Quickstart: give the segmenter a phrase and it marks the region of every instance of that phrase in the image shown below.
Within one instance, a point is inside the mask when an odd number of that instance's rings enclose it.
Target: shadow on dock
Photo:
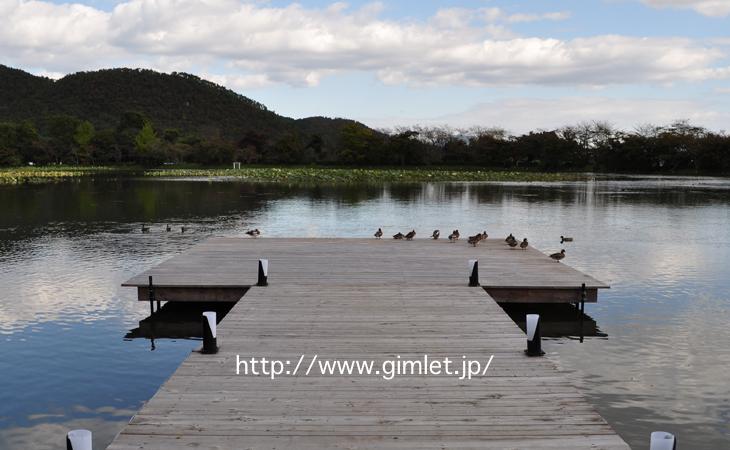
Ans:
[[[509,316],[522,330],[526,332],[526,314],[539,314],[542,337],[559,338],[570,338],[581,339],[581,313],[576,307],[570,304],[520,303],[498,303]],[[587,314],[583,314],[583,337],[607,337],[608,335],[600,330],[595,320]]]

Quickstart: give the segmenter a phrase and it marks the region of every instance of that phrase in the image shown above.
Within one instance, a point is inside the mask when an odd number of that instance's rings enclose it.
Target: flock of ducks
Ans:
[[[488,238],[488,235],[486,231],[483,231],[483,233],[477,233],[477,234],[473,236],[469,236],[467,242],[473,246],[476,247],[479,242]]]
[[[526,250],[529,246],[528,238],[524,238],[520,241],[510,233],[505,240],[508,246],[512,248],[520,247],[521,250]],[[482,241],[488,238],[488,232],[484,231],[468,237],[467,243],[475,247]],[[412,240],[416,235],[416,231],[412,230],[405,234],[399,232],[392,236],[394,240]],[[566,255],[564,248],[560,251],[549,255],[550,258],[559,263]],[[453,243],[460,239],[459,229],[454,229],[447,239]],[[560,243],[573,242],[573,237],[567,237],[560,235]],[[375,239],[382,239],[384,234],[381,227],[374,234]],[[438,240],[440,236],[440,230],[435,229],[430,237],[434,240]]]
[[[521,242],[510,233],[504,241],[512,248],[520,247],[520,249],[525,250],[529,247],[528,239],[524,237]],[[488,232],[484,231],[468,237],[467,243],[475,247],[482,241],[488,238]],[[399,232],[392,236],[394,240],[405,240],[410,241],[416,236],[416,232],[413,228],[411,231],[405,234]],[[566,255],[565,248],[560,251],[549,255],[550,258],[558,262],[565,258]],[[453,243],[460,239],[460,234],[458,229],[454,229],[448,236],[448,240]],[[246,235],[255,238],[261,235],[260,229],[256,228],[245,232]],[[567,237],[560,235],[560,243],[573,242],[573,237]],[[434,240],[438,240],[440,236],[440,230],[435,229],[430,237]],[[384,233],[380,227],[374,234],[375,239],[381,239]],[[141,228],[142,233],[149,233],[150,227],[143,224]],[[180,226],[181,233],[185,233],[189,228],[185,226]],[[168,223],[164,231],[171,232],[172,228]]]
[[[510,234],[505,240],[508,245],[512,248],[519,246],[522,250],[526,250],[528,248],[529,244],[527,238],[523,238],[523,239],[520,243],[510,232]]]

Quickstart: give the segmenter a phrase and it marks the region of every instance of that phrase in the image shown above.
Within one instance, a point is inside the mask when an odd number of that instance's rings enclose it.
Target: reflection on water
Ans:
[[[387,232],[459,228],[466,234],[486,228],[492,236],[529,237],[531,244],[547,252],[567,249],[567,263],[611,284],[612,289],[601,292],[598,304],[587,304],[584,324],[609,337],[588,337],[583,345],[572,339],[546,339],[545,350],[559,353],[562,366],[575,371],[590,400],[626,440],[638,448],[645,447],[650,432],[659,428],[678,433],[683,448],[704,449],[725,448],[730,440],[730,385],[727,380],[730,303],[730,182],[724,179],[624,178],[565,183],[441,183],[391,186],[311,187],[214,181],[104,180],[0,188],[0,386],[0,449],[57,448],[66,430],[78,427],[94,429],[97,448],[102,448],[199,343],[193,340],[156,337],[154,353],[147,339],[123,340],[125,334],[164,336],[144,320],[149,311],[147,303],[136,301],[135,291],[118,286],[127,278],[213,235],[242,235],[243,230],[256,226],[269,236],[369,236],[380,226]],[[575,237],[574,243],[559,244],[560,234]]]
[[[218,324],[232,308],[236,302],[175,302],[165,304],[153,314],[140,321],[138,327],[131,330],[125,335],[125,339],[147,339],[151,341],[151,348],[156,349],[154,339],[202,339],[203,335],[202,314],[207,311],[215,311]]]
[[[525,333],[526,331],[526,314],[540,314],[540,328],[541,336],[547,338],[574,338],[579,339],[583,337],[607,337],[606,333],[602,332],[593,318],[586,314],[581,312],[577,307],[571,304],[543,304],[537,303],[533,304],[501,303],[499,304],[510,317]]]

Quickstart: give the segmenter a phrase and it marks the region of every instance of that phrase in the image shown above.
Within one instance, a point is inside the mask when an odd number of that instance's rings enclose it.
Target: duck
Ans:
[[[171,227],[168,223],[166,226],[166,232],[170,232],[171,231]]]
[[[567,242],[573,242],[573,238],[571,237],[565,237],[561,235],[561,244]]]
[[[510,247],[513,248],[517,247],[519,244],[517,240],[515,239],[507,242]]]
[[[526,250],[529,244],[527,238],[524,238],[522,242],[520,243],[520,247],[522,250]]]
[[[476,247],[476,246],[482,239],[482,235],[483,234],[479,233],[473,236],[469,236],[467,242],[473,246]]]
[[[379,229],[374,233],[374,237],[377,239],[381,239],[383,235],[383,232],[381,228],[377,228]]]
[[[393,239],[398,240],[402,240],[405,236],[400,232],[396,233],[398,234],[393,235]]]
[[[505,240],[506,243],[510,243],[509,242],[514,240],[517,239],[513,236],[514,235],[510,233],[506,239]]]
[[[255,229],[249,230],[244,233],[252,237],[257,237],[261,234],[259,230],[257,228]]]
[[[550,258],[556,261],[557,262],[565,258],[565,250],[563,248],[560,252],[554,253],[550,255]]]
[[[440,234],[440,230],[436,229],[437,230],[434,230],[432,235],[432,239],[435,240],[439,239]]]
[[[451,234],[448,237],[448,238],[450,242],[454,242],[459,239],[460,235],[458,229],[457,230],[453,230]]]
[[[488,237],[488,235],[486,231],[483,231],[481,239],[484,240],[486,240]]]
[[[406,240],[411,240],[415,237],[416,233],[415,230],[412,230],[405,235]]]
[[[142,225],[141,229],[142,233],[148,233],[150,231],[150,227],[148,226]]]

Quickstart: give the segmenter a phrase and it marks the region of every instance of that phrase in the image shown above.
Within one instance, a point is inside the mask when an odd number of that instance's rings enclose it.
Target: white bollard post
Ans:
[[[657,431],[651,433],[650,444],[650,450],[676,450],[677,444],[675,436],[667,432]]]
[[[527,345],[525,352],[528,356],[543,356],[544,354],[541,348],[541,336],[539,323],[540,317],[538,314],[528,314],[526,317]]]
[[[66,446],[67,450],[92,450],[92,435],[91,431],[83,429],[79,429],[75,430],[72,430],[67,433],[66,440]]]
[[[217,317],[216,312],[212,311],[203,312],[203,346],[202,353],[207,354],[214,354],[218,352],[216,329]]]
[[[478,265],[478,260],[469,260],[469,271],[470,275],[469,280],[469,287],[475,287],[479,286]]]
[[[268,259],[260,259],[259,262],[258,275],[258,279],[257,286],[268,286]]]

